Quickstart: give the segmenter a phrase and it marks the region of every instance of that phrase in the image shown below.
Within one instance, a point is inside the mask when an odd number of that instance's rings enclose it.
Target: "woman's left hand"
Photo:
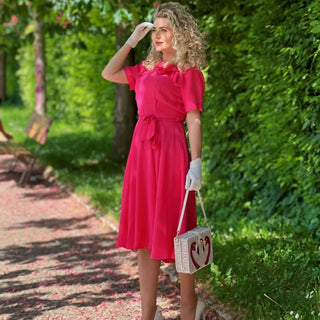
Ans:
[[[190,162],[190,165],[189,170],[186,177],[185,189],[198,191],[201,187],[202,181],[202,163],[201,158],[198,158]]]

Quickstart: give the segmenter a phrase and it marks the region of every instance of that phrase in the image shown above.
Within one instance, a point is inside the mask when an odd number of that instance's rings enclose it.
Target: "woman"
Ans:
[[[102,75],[105,79],[118,83],[128,83],[131,90],[135,90],[139,117],[133,136],[124,178],[119,234],[117,246],[138,251],[138,263],[142,313],[142,320],[162,319],[161,315],[156,305],[159,270],[161,261],[174,262],[173,238],[175,237],[186,188],[194,191],[201,187],[201,116],[204,91],[204,79],[200,69],[206,63],[203,43],[196,23],[185,7],[177,3],[170,2],[159,6],[154,15],[154,23],[143,23],[138,25],[127,41],[113,57],[103,70]],[[195,292],[195,275],[180,273],[181,303],[181,320],[199,319],[204,310],[204,303],[197,299]],[[123,64],[130,51],[152,29],[150,51],[145,61],[139,65],[122,68]],[[195,192],[190,192],[182,232],[186,232],[196,226]],[[187,124],[191,157],[189,153],[183,121]]]

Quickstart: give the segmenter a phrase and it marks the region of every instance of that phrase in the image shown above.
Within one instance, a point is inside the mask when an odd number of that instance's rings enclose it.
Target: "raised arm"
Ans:
[[[124,70],[123,69],[123,64],[132,48],[127,42],[119,49],[119,50],[111,59],[105,67],[103,71],[102,72],[102,77],[107,80],[118,83],[128,83],[126,75]]]
[[[111,59],[105,67],[102,73],[102,77],[110,81],[118,83],[128,83],[125,72],[124,73],[123,66],[124,62],[128,55],[131,49],[135,47],[140,40],[144,38],[146,34],[150,31],[153,26],[153,24],[146,22],[139,24],[126,42],[119,50]]]

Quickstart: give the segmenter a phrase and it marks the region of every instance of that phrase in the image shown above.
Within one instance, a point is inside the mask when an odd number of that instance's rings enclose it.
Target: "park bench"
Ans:
[[[30,117],[25,130],[27,136],[22,146],[18,146],[9,142],[7,144],[8,153],[12,154],[14,158],[10,164],[9,171],[14,171],[19,161],[25,164],[25,168],[21,175],[18,184],[24,186],[29,179],[32,171],[36,163],[37,158],[42,148],[45,143],[52,121],[51,119],[37,113],[33,112]],[[36,149],[33,153],[29,151],[26,147],[26,145],[30,139],[37,144]]]

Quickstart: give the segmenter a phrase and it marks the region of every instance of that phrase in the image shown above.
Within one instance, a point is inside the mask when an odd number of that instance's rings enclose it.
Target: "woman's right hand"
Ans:
[[[139,41],[143,39],[149,31],[153,28],[153,24],[148,22],[144,22],[138,25],[137,25],[134,31],[131,35],[126,42],[133,48],[135,48]]]

